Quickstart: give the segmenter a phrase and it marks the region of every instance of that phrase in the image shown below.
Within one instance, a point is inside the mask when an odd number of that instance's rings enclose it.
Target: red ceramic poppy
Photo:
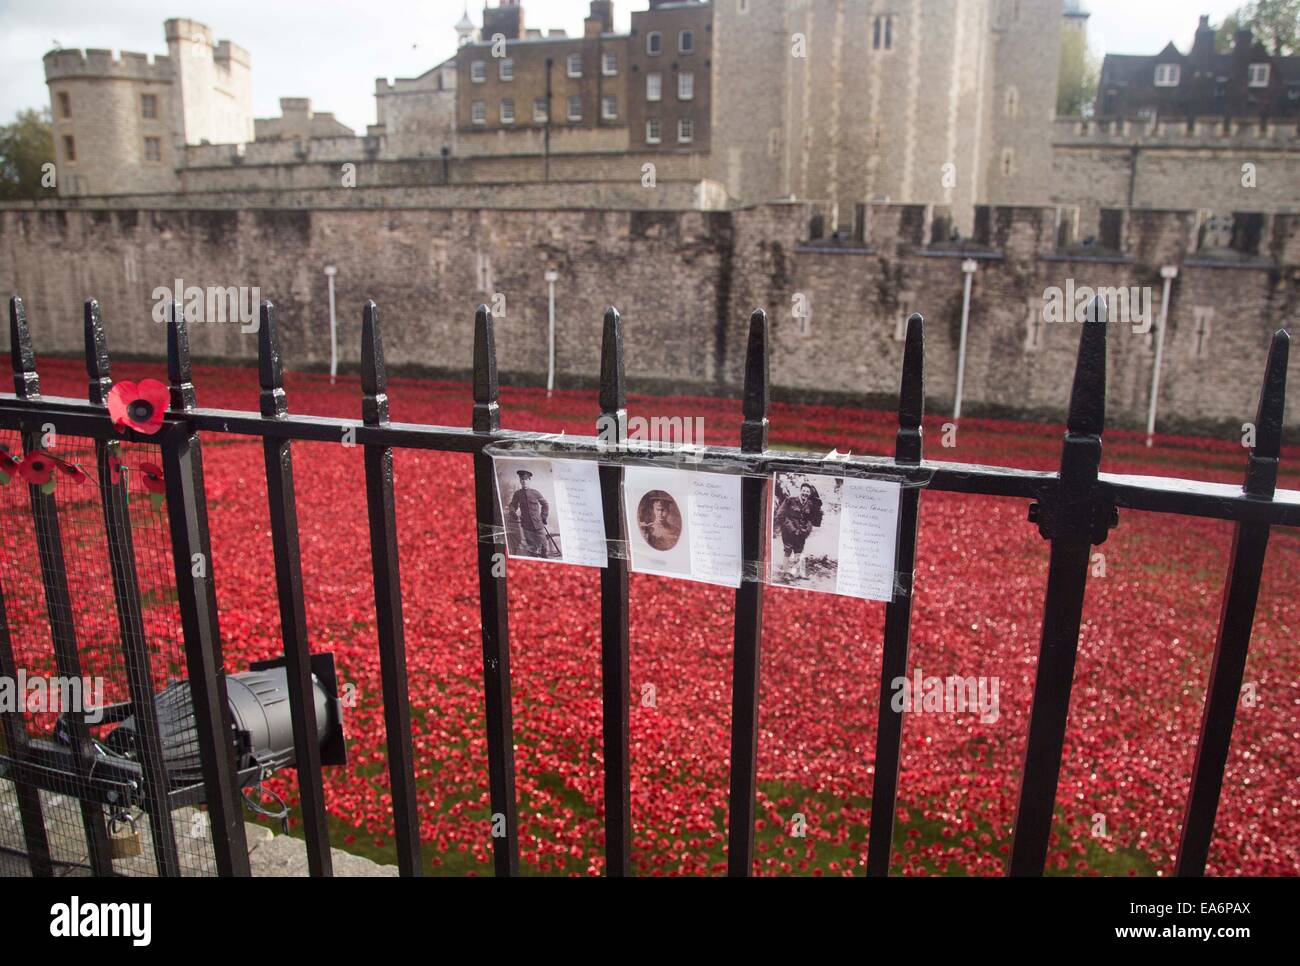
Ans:
[[[154,434],[160,429],[169,400],[169,389],[158,380],[144,379],[137,384],[129,381],[118,382],[110,391],[107,403],[110,417],[119,430],[128,427],[143,434]]]
[[[151,494],[165,494],[165,488],[162,469],[155,464],[148,462],[139,464],[142,483],[145,491]]]
[[[78,483],[86,481],[89,477],[80,466],[60,459],[59,458],[50,456],[49,458],[53,460],[57,469]]]
[[[32,485],[42,486],[50,482],[55,468],[55,461],[47,454],[37,450],[27,454],[18,466],[18,471],[25,481]]]

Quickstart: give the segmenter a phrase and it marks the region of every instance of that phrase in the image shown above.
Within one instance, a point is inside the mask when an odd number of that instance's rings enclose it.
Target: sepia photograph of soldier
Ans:
[[[508,551],[511,556],[541,559],[557,559],[562,557],[559,528],[554,510],[554,491],[549,462],[544,460],[498,460],[496,466],[497,480]]]
[[[638,523],[642,537],[649,546],[659,551],[670,551],[677,543],[682,534],[682,520],[680,510],[674,498],[664,490],[652,490],[644,495],[638,505]]]
[[[771,530],[772,544],[772,583],[834,593],[838,568],[839,515],[843,480],[831,477],[778,473],[775,481]]]

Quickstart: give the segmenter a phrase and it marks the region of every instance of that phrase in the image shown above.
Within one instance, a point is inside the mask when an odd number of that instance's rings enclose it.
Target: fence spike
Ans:
[[[368,426],[386,425],[389,420],[389,403],[386,391],[387,379],[378,305],[372,300],[367,300],[363,309],[362,331],[361,374],[363,396],[362,409],[363,422]]]
[[[1267,458],[1280,458],[1290,340],[1289,333],[1284,329],[1278,329],[1273,335],[1266,365],[1266,372],[1257,413],[1255,455]]]
[[[603,415],[615,415],[626,408],[626,392],[624,376],[623,333],[621,315],[615,307],[608,307],[604,315],[601,359],[599,404]]]
[[[287,402],[284,386],[282,360],[274,304],[269,300],[263,300],[260,306],[258,338],[260,400],[260,412],[265,417],[274,418],[287,414]]]
[[[472,428],[477,432],[493,432],[500,428],[499,397],[499,383],[495,347],[493,317],[486,305],[479,304],[475,315],[473,370],[473,394],[474,402]]]
[[[907,322],[899,406],[899,427],[896,438],[896,458],[898,462],[914,464],[921,462],[922,448],[922,422],[924,410],[924,366],[923,317],[918,313],[912,313]]]
[[[87,298],[84,303],[84,342],[86,369],[89,381],[88,390],[88,399],[91,404],[105,405],[112,385],[110,374],[110,362],[105,332],[102,320],[100,304],[93,298]]]
[[[36,358],[31,338],[24,306],[21,298],[15,295],[10,299],[10,323],[12,368],[16,396],[20,399],[35,399],[40,397],[39,377],[36,366]]]
[[[195,392],[192,380],[192,368],[187,321],[180,300],[173,299],[168,301],[167,314],[167,364],[170,387],[170,402],[172,410],[186,412],[195,408]]]
[[[747,452],[762,452],[767,448],[769,403],[768,317],[764,310],[756,309],[751,316],[748,340],[743,395],[743,420],[741,432],[741,449]]]
[[[1106,367],[1108,308],[1102,296],[1096,296],[1090,306],[1081,336],[1068,412],[1067,427],[1071,434],[1099,436],[1103,433],[1105,419]]]

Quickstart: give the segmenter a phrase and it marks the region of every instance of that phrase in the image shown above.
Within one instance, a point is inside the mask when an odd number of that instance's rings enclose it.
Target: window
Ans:
[[[660,101],[662,96],[662,74],[658,72],[651,72],[646,74],[646,100],[654,102]]]
[[[582,76],[582,55],[578,53],[568,55],[566,62],[567,74],[568,78],[578,78]]]
[[[1001,172],[1004,177],[1011,177],[1015,174],[1014,150],[1008,147],[1003,149],[1001,156]]]
[[[503,81],[513,81],[514,77],[514,63],[513,58],[502,58],[499,63],[499,78]]]
[[[73,136],[64,136],[63,140],[65,160],[69,162],[76,162],[75,142]]]
[[[649,55],[658,55],[662,53],[662,34],[658,31],[652,31],[647,34],[646,39],[646,53]]]
[[[602,58],[602,72],[604,76],[616,76],[618,73],[618,59],[616,53],[605,52]]]
[[[898,311],[895,317],[894,339],[901,342],[906,340],[907,322],[911,312],[911,305],[915,304],[915,294],[908,291],[899,294],[899,300]]]
[[[153,94],[141,94],[141,103],[142,117],[146,119],[157,119],[157,96]]]
[[[678,143],[689,143],[693,141],[694,133],[694,123],[692,118],[681,118],[678,122]]]
[[[515,120],[515,108],[513,99],[503,99],[500,104],[500,122],[503,124],[513,124]]]
[[[617,98],[613,96],[604,96],[602,99],[602,118],[606,120],[612,120],[617,119],[618,115],[617,108]]]
[[[1018,115],[1019,99],[1018,88],[1013,85],[1006,88],[1004,110],[1006,116],[1014,118]]]
[[[486,120],[486,106],[484,101],[476,101],[472,103],[472,123],[477,124],[485,124]]]
[[[646,126],[646,143],[651,144],[657,144],[661,142],[661,122],[658,118],[647,119]]]
[[[71,118],[70,96],[67,92],[58,92],[57,97],[60,117]]]
[[[872,48],[878,50],[891,50],[893,46],[893,15],[878,15],[873,20]]]
[[[545,98],[539,98],[534,100],[533,105],[533,121],[539,123],[544,123],[548,121],[548,106]]]
[[[1034,352],[1043,348],[1045,323],[1044,316],[1044,308],[1041,299],[1031,299],[1028,304],[1025,337],[1022,347],[1025,352]]]
[[[1193,306],[1194,328],[1192,346],[1192,357],[1197,358],[1204,358],[1207,354],[1209,341],[1211,334],[1215,308],[1207,306]]]
[[[1156,87],[1175,87],[1179,85],[1181,69],[1179,65],[1175,64],[1161,64],[1156,67],[1154,83]]]
[[[568,96],[567,103],[567,118],[571,121],[580,121],[583,115],[582,108],[582,99],[579,95]]]
[[[471,70],[471,81],[474,83],[484,83],[486,80],[486,61],[475,61],[470,64]]]
[[[695,49],[694,40],[694,34],[692,30],[682,30],[679,34],[679,41],[678,48],[680,53],[687,54],[693,53]]]
[[[1248,68],[1248,86],[1252,88],[1260,88],[1268,86],[1271,72],[1269,64],[1250,64]]]
[[[694,93],[694,74],[690,71],[684,71],[678,74],[678,100],[689,100],[693,99]]]
[[[161,142],[159,137],[146,137],[144,140],[144,157],[146,161],[161,161]]]

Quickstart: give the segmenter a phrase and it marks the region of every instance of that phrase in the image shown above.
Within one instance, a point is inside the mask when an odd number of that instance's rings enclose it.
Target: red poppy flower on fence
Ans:
[[[149,462],[139,463],[142,485],[155,509],[160,508],[164,499],[165,487],[162,469],[156,464]]]
[[[41,451],[32,451],[26,455],[18,466],[18,472],[28,484],[41,487],[44,492],[52,492],[54,486],[53,475],[55,468],[55,461],[47,454]]]
[[[10,453],[8,447],[0,443],[0,485],[6,485],[14,474],[18,472],[19,464]]]
[[[107,405],[111,419],[119,431],[128,427],[140,433],[150,435],[155,434],[161,427],[164,415],[169,402],[169,390],[163,383],[152,379],[143,379],[138,383],[123,381],[115,384],[109,394]]]

